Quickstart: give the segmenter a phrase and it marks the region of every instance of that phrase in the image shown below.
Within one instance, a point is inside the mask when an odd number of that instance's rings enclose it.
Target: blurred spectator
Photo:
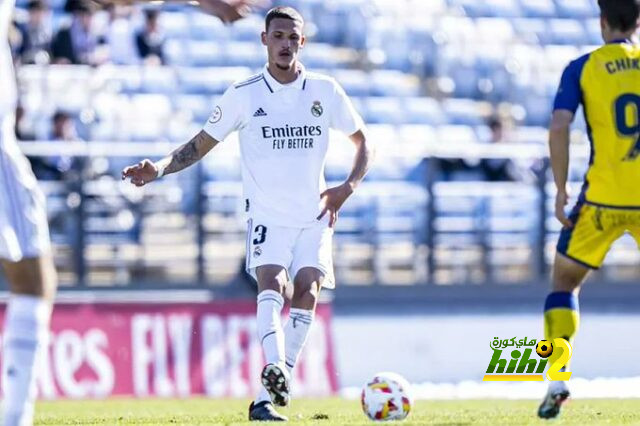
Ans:
[[[52,121],[52,128],[49,140],[54,141],[79,141],[72,116],[66,112],[62,111],[57,111],[54,115]]]
[[[97,36],[94,31],[93,25],[93,21],[96,5],[89,0],[67,0],[65,7],[65,11],[72,14],[72,19],[71,24],[60,29],[53,39],[52,46],[52,55],[54,63],[65,64],[80,64],[97,65],[106,61],[106,55],[99,49],[99,45],[104,43],[104,39]]]
[[[159,11],[154,9],[147,9],[144,11],[145,17],[145,23],[144,27],[136,36],[136,42],[139,56],[145,63],[156,64],[165,64],[165,59],[163,51],[165,39],[165,35],[161,30],[158,24]]]
[[[479,167],[483,174],[485,180],[490,181],[516,181],[521,180],[521,176],[512,160],[507,158],[489,158],[480,161]],[[487,125],[489,127],[491,134],[489,142],[493,144],[505,142],[504,133],[504,126],[502,121],[498,116],[493,116],[488,120]]]
[[[21,44],[17,52],[19,62],[29,64],[45,64],[50,62],[50,57],[49,53],[51,45],[52,35],[52,30],[49,15],[49,9],[47,3],[42,0],[30,0],[27,4],[27,9],[28,13],[26,22],[20,23],[17,27],[22,37]]]
[[[35,140],[35,135],[25,129],[24,120],[25,111],[23,105],[17,105],[15,112],[15,118],[16,116],[14,131],[16,138],[20,141],[28,141]]]
[[[23,40],[23,35],[19,28],[19,23],[15,18],[10,22],[7,35],[13,61],[16,63],[19,62],[20,57],[20,53],[19,53],[22,48]]]
[[[109,49],[109,57],[111,62],[118,65],[130,65],[139,63],[138,55],[134,41],[135,34],[131,23],[132,9],[130,5],[121,5],[111,4],[107,6],[108,18],[108,27],[106,33],[106,39]]]
[[[442,180],[446,181],[457,180],[456,176],[469,171],[470,169],[465,160],[463,159],[459,159],[437,158],[436,161],[440,173],[437,180]]]
[[[81,169],[81,164],[77,158],[64,155],[59,156],[30,158],[33,170],[37,178],[41,180],[63,180],[70,171]],[[72,117],[68,113],[61,111],[57,111],[52,118],[52,128],[49,140],[59,142],[71,142],[79,140]]]

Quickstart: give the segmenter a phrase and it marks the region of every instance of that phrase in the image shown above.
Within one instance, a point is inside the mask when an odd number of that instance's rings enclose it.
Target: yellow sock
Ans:
[[[544,316],[545,322],[545,339],[550,340],[557,338],[563,338],[572,343],[574,337],[578,329],[579,323],[579,319],[578,298],[573,293],[565,292],[554,292],[549,294],[546,300]]]
[[[563,338],[573,345],[573,339],[578,329],[579,323],[579,317],[578,298],[573,293],[565,292],[553,292],[548,295],[545,304],[545,310],[544,314],[545,324],[545,339],[552,341],[555,338]],[[569,363],[563,369],[568,369]]]

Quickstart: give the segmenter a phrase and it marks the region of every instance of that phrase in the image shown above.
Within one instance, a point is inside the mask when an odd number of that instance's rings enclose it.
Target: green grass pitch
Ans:
[[[171,400],[151,399],[144,400],[124,399],[112,399],[101,401],[66,401],[42,402],[37,405],[35,425],[228,425],[251,424],[245,420],[249,401],[229,399],[219,400],[198,398],[200,399]],[[535,417],[538,401],[477,400],[457,401],[418,401],[414,406],[412,412],[402,425],[462,426],[467,425],[587,425],[640,425],[640,399],[604,400],[574,400],[566,404],[560,417],[552,422],[540,420]],[[362,413],[358,401],[333,398],[312,400],[294,400],[291,407],[283,410],[293,424],[331,426],[335,425],[372,424]]]

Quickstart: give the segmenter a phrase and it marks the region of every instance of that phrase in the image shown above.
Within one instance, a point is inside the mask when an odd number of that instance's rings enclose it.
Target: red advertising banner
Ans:
[[[250,302],[214,302],[203,304],[191,303],[159,304],[101,304],[60,304],[55,307],[52,322],[52,332],[47,351],[43,351],[38,376],[38,385],[41,398],[99,398],[117,395],[171,397],[184,397],[192,395],[206,395],[212,397],[254,397],[260,386],[259,375],[264,364],[261,347],[256,336],[255,304]],[[292,388],[295,396],[324,396],[332,394],[338,387],[331,336],[331,310],[329,305],[319,305],[306,345],[294,372]],[[4,317],[4,306],[0,311],[0,317]]]

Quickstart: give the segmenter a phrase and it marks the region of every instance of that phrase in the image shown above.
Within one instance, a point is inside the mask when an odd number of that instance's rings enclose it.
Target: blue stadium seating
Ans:
[[[431,98],[423,97],[403,99],[405,123],[410,124],[422,124],[441,125],[449,121],[438,101]]]
[[[585,31],[584,27],[581,22],[575,19],[551,19],[549,22],[549,28],[554,45],[555,44],[579,45],[588,40]]]
[[[597,8],[593,6],[596,4],[589,0],[555,0],[557,8],[558,15],[563,18],[587,18],[597,16],[598,12]]]
[[[556,9],[553,0],[520,0],[523,16],[527,17],[536,18],[550,18],[556,16]]]

